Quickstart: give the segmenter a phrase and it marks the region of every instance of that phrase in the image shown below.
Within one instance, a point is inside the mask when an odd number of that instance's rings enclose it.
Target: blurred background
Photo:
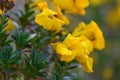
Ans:
[[[106,44],[106,48],[101,51],[97,51],[97,50],[91,53],[91,57],[95,58],[94,59],[94,72],[89,74],[85,73],[79,69],[72,70],[76,73],[78,73],[78,78],[75,79],[78,80],[120,80],[120,0],[90,0],[90,5],[86,10],[86,15],[84,16],[73,14],[65,14],[68,18],[70,21],[70,27],[67,27],[68,29],[72,31],[77,25],[79,22],[84,21],[85,23],[89,23],[92,19],[93,20],[98,23],[99,26],[103,32],[105,38]],[[10,14],[14,11],[15,12],[19,9],[23,9],[24,0],[16,0],[16,4],[14,8],[12,10],[8,11],[8,14]],[[64,80],[68,80],[67,78]]]

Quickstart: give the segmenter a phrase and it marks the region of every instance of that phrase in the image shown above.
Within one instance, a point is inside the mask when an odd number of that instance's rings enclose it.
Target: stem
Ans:
[[[53,60],[55,64],[54,65],[54,70],[53,68],[54,73],[53,71],[54,74],[53,74],[56,78],[58,80],[62,80],[63,78],[63,74],[62,76],[63,72],[62,74],[63,70],[63,69],[60,63],[60,61],[59,61],[57,56],[55,56],[57,55],[53,56]]]

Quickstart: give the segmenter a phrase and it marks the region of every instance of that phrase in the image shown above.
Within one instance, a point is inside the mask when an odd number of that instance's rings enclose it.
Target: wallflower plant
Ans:
[[[94,61],[92,57],[90,57],[90,53],[95,50],[93,49],[102,50],[105,46],[105,42],[102,31],[101,30],[95,21],[92,21],[88,24],[83,23],[85,22],[80,22],[76,28],[72,31],[71,32],[66,29],[66,28],[70,23],[69,19],[65,16],[65,15],[67,11],[70,16],[71,12],[73,14],[85,15],[86,11],[85,10],[88,6],[90,1],[86,0],[48,0],[50,1],[44,0],[36,1],[30,0],[26,0],[25,2],[23,11],[21,10],[16,11],[18,12],[13,12],[13,17],[10,15],[5,13],[9,10],[6,6],[0,6],[0,79],[3,80],[57,80],[64,80],[65,76],[68,76],[73,80],[76,78],[71,78],[72,74],[70,71],[77,68],[81,65],[85,72],[90,73],[94,71],[93,69],[93,65]],[[52,9],[48,3],[49,1],[53,6],[54,4],[54,9]],[[11,6],[11,5],[8,0],[9,6]],[[1,2],[0,2],[1,5],[3,3]],[[12,0],[12,4],[14,1]]]

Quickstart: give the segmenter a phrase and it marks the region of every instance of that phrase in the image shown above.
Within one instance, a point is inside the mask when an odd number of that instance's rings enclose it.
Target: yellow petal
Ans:
[[[44,14],[37,14],[35,17],[35,22],[40,25],[44,27],[45,29],[50,30],[51,30],[51,26],[53,25],[49,22],[51,20]]]
[[[76,53],[75,52],[71,52],[74,54],[70,55],[61,55],[60,61],[61,60],[62,61],[69,62],[73,60],[74,60]]]
[[[53,2],[57,5],[61,7],[59,8],[70,10],[70,8],[73,9],[74,7],[74,1],[72,0],[53,0]]]
[[[75,0],[75,3],[78,8],[84,8],[88,7],[89,3],[89,1],[87,0]]]
[[[80,53],[80,55],[75,57],[75,58],[78,62],[82,64],[83,63],[85,63],[88,58],[89,58],[87,54],[85,53]]]
[[[57,15],[57,12],[52,11],[51,9],[45,8],[42,13],[42,14],[46,14],[48,16]]]
[[[12,20],[9,19],[8,21],[8,25],[3,29],[7,32],[10,32],[14,30],[16,28],[13,23]]]
[[[53,0],[53,4],[54,3],[60,7],[62,9],[67,11],[67,12],[80,14],[84,15],[85,13],[84,7],[85,9],[89,4],[88,0],[83,1],[85,0]]]
[[[51,47],[52,46],[55,51],[57,46],[57,45],[61,43],[51,43]]]
[[[68,21],[67,17],[65,17],[61,11],[61,10],[57,5],[57,14],[58,16],[57,17],[62,20],[67,24],[69,24],[69,19]]]
[[[87,14],[86,13],[85,9],[81,8],[77,10],[77,13],[83,15]]]
[[[45,1],[43,2],[39,2],[37,3],[38,7],[40,10],[46,8],[48,8],[47,2]]]
[[[72,35],[77,37],[81,36],[81,31],[83,31],[85,29],[86,25],[84,22],[82,22],[77,25],[79,26],[75,28],[72,34]]]
[[[92,70],[93,66],[93,59],[91,58],[87,58],[89,59],[85,61],[87,62],[83,63],[84,70],[89,73],[94,71]]]
[[[4,14],[3,13],[3,12],[0,8],[0,15]]]
[[[115,28],[119,27],[117,26],[120,25],[120,5],[117,6],[109,11],[106,17],[106,21],[110,27]]]
[[[72,61],[75,57],[76,53],[72,50],[68,49],[68,47],[64,44],[60,43],[62,44],[58,44],[56,50],[59,55],[61,55],[61,61],[65,61],[68,62]]]
[[[91,41],[86,38],[86,37],[82,35],[81,37],[80,35],[80,40],[84,49],[85,53],[89,54],[89,53],[93,51],[93,46]]]
[[[80,63],[83,67],[85,71],[89,73],[94,71],[92,70],[93,66],[93,59],[88,57],[87,55],[82,55],[84,56],[77,56],[76,59],[79,63],[80,61]]]
[[[86,24],[82,22],[83,23],[79,23],[79,26],[74,30],[72,35],[75,36],[79,36],[83,35],[89,39],[91,42],[92,40],[93,47],[99,50],[103,49],[105,47],[105,43],[103,34],[99,27],[98,26],[94,21],[91,21],[90,23],[86,25]]]
[[[99,27],[98,26],[93,20],[88,26],[88,29],[93,29],[94,35],[95,36],[95,40],[92,41],[94,48],[101,50],[102,49],[105,47],[105,43],[103,34]]]
[[[56,48],[57,53],[60,55],[72,55],[73,54],[71,50],[69,50],[67,46],[65,44],[61,43],[62,44],[58,44]]]

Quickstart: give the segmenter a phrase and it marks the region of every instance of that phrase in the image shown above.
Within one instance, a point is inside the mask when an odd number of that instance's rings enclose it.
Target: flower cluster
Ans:
[[[94,49],[102,50],[105,46],[105,43],[102,31],[101,31],[96,22],[92,21],[88,24],[83,23],[85,22],[80,22],[73,32],[72,33],[68,33],[67,37],[61,42],[59,42],[51,43],[51,44],[53,48],[56,52],[59,56],[60,54],[60,59],[61,61],[70,62],[75,59],[83,66],[85,71],[89,73],[89,72],[93,72],[93,60],[89,55],[93,50]],[[48,2],[44,1],[38,3],[39,8],[41,11],[40,13],[36,15],[35,20],[35,22],[44,28],[48,30],[56,31],[59,32],[64,24],[69,24],[69,20],[64,15],[62,11],[64,10],[64,12],[74,13],[78,14],[85,15],[85,8],[88,7],[89,3],[89,1],[87,0],[52,0],[52,2],[55,6],[56,7],[55,10],[50,9],[46,3]]]
[[[1,73],[0,78],[3,80],[18,79],[18,78],[22,80],[54,80],[52,79],[59,80],[64,80],[64,77],[67,76],[71,77],[71,80],[73,80],[72,76],[70,75],[74,75],[69,71],[71,70],[76,68],[76,69],[81,65],[85,72],[89,73],[93,72],[93,65],[94,61],[92,57],[90,57],[91,53],[96,49],[97,50],[102,50],[105,46],[105,42],[103,34],[97,23],[93,20],[88,23],[82,22],[76,23],[74,23],[79,25],[75,26],[72,27],[74,27],[73,31],[71,28],[71,24],[75,22],[73,20],[73,22],[69,19],[71,15],[73,15],[82,16],[86,14],[85,7],[86,9],[89,5],[89,0],[25,0],[24,8],[21,10],[14,9],[16,10],[15,12],[11,10],[9,14],[9,12],[6,12],[14,6],[14,0],[3,0],[1,1],[0,2],[0,75]]]
[[[61,55],[61,59],[59,60],[69,62],[75,59],[77,60],[83,65],[86,72],[92,72],[92,66],[93,62],[92,58],[88,57],[88,55],[93,49],[92,43],[88,40],[85,36],[75,37],[70,34],[69,34],[63,42],[55,43],[52,44],[53,48],[56,50],[57,54]]]
[[[85,71],[87,72],[91,72],[93,71],[92,69],[93,63],[93,59],[88,56],[90,53],[91,52],[92,52],[94,48],[100,50],[104,48],[105,46],[105,44],[102,32],[101,31],[97,25],[93,20],[90,24],[86,25],[84,24],[86,23],[81,22],[78,27],[76,27],[72,34],[69,34],[65,39],[63,42],[53,43],[52,45],[55,50],[56,50],[57,54],[59,54],[61,57],[61,61],[64,61],[69,62],[75,59],[83,65]]]

